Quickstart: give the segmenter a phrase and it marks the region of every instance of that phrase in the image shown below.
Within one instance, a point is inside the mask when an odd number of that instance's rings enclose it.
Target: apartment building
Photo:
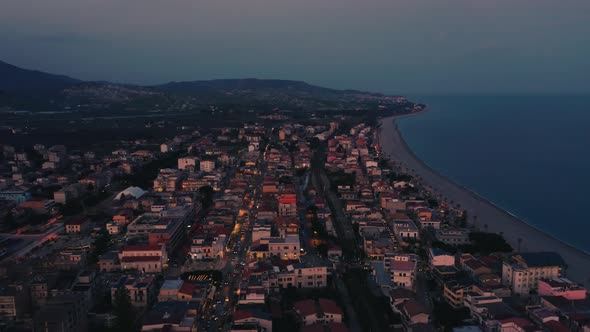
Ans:
[[[389,264],[386,265],[391,274],[392,285],[409,289],[413,289],[416,276],[417,260],[411,255],[396,255],[391,258],[387,257],[386,260],[389,260]]]
[[[561,256],[554,252],[536,252],[534,253],[523,253],[514,255],[508,260],[503,262],[502,271],[502,283],[510,288],[513,293],[524,296],[529,295],[532,290],[537,290],[539,279],[548,279],[561,277],[565,263]]]

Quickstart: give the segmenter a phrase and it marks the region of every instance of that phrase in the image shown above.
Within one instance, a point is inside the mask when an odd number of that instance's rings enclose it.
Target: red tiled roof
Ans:
[[[391,262],[391,269],[399,271],[399,270],[403,271],[407,271],[414,270],[416,265],[414,261],[397,261],[392,259]]]
[[[319,299],[319,304],[321,308],[324,313],[337,314],[338,314],[342,315],[342,311],[340,307],[337,305],[335,301],[328,299]]]
[[[489,265],[490,264],[498,263],[499,261],[498,257],[492,256],[481,256],[479,260]]]
[[[160,256],[128,256],[122,258],[121,261],[126,263],[133,262],[154,262],[152,261],[160,262],[161,258]]]
[[[126,245],[123,249],[123,251],[151,251],[160,250],[162,249],[162,245]]]
[[[316,305],[314,301],[309,299],[304,300],[298,301],[294,303],[294,309],[301,315],[305,317],[305,316],[309,316],[317,313],[316,309]]]
[[[339,323],[332,323],[328,324],[329,327],[331,332],[348,332],[349,330],[347,326],[343,324]]]
[[[484,268],[487,267],[483,263],[476,259],[470,259],[464,263],[464,265],[475,271],[476,270],[480,268]]]
[[[501,324],[512,323],[522,328],[529,326],[531,326],[534,324],[529,320],[524,318],[518,317],[510,317],[512,318],[508,318],[501,320],[500,321]]]
[[[178,292],[178,293],[187,295],[192,296],[195,289],[196,288],[195,285],[185,282],[184,282],[182,286],[180,288]]]
[[[553,320],[545,323],[544,324],[544,325],[549,331],[554,332],[568,332],[569,330],[565,325],[558,321]]]
[[[83,217],[78,217],[76,218],[71,219],[65,223],[67,224],[65,225],[81,225],[88,221],[88,219]]]
[[[321,323],[318,323],[314,324],[305,326],[300,330],[303,332],[324,332],[324,325],[320,324]]]
[[[408,221],[412,220],[405,214],[400,213],[396,213],[392,215],[392,219],[395,220],[399,220]]]
[[[416,301],[417,300],[410,299],[402,304],[402,305],[405,309],[405,310],[410,316],[414,316],[421,313],[428,313],[428,311],[426,307]]]
[[[253,316],[251,312],[243,310],[238,310],[233,313],[233,321],[238,321],[240,320],[249,318]]]
[[[295,204],[297,203],[297,199],[296,195],[292,194],[284,194],[279,197],[279,204]]]
[[[389,294],[392,299],[409,299],[414,297],[416,293],[408,289],[399,287],[390,291]]]

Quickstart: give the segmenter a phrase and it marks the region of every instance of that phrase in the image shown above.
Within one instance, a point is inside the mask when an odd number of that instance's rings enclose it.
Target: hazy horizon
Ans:
[[[551,1],[547,0],[476,2],[468,0],[451,0],[444,3],[436,0],[411,1],[371,0],[366,1],[338,0],[313,1],[251,0],[236,2],[221,0],[212,2],[181,0],[160,1],[152,0],[90,0],[85,3],[71,0],[4,0],[0,8],[0,60],[22,67],[66,75],[85,80],[105,80],[126,83],[153,84],[175,81],[228,78],[267,78],[300,80],[321,86],[403,94],[512,93],[590,93],[590,44],[586,41],[590,26],[590,2],[581,0]]]

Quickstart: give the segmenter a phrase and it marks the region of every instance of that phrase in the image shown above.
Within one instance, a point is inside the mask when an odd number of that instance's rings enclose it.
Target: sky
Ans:
[[[245,77],[292,79],[334,88],[350,88],[389,93],[412,94],[479,93],[590,93],[590,1],[584,0],[0,0],[0,60],[22,67],[62,74],[85,80],[105,80],[128,83],[155,84],[170,81]]]

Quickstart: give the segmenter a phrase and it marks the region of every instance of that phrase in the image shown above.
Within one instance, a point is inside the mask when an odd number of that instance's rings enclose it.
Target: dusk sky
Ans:
[[[352,88],[391,93],[484,93],[590,92],[590,0],[318,0],[0,0],[0,59],[16,65],[84,79],[149,84],[186,80],[247,77],[293,79],[335,88]]]

